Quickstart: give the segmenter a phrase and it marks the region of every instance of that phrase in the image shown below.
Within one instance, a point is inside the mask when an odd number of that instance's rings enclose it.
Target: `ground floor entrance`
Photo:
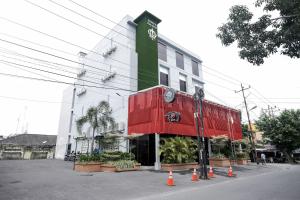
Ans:
[[[155,134],[147,134],[142,136],[141,136],[131,140],[130,143],[130,151],[135,155],[135,159],[144,166],[154,166],[155,162]],[[177,135],[171,134],[161,134],[160,137],[160,146],[162,143],[162,139],[165,138],[171,137],[175,137]],[[209,145],[210,145],[207,138],[205,138],[205,145],[207,154],[207,158],[209,157],[209,153],[210,149]],[[197,137],[190,137],[193,138],[197,143]],[[198,154],[196,162],[200,161],[199,160]],[[186,136],[181,136],[184,137]],[[207,161],[208,163],[208,158]]]

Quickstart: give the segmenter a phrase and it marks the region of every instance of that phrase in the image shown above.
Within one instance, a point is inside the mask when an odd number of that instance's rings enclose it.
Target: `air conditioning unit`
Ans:
[[[77,96],[80,96],[86,93],[86,89],[84,87],[80,88],[77,92]]]
[[[125,123],[123,122],[119,122],[118,125],[118,130],[121,131],[125,130]]]
[[[113,47],[112,47],[104,52],[102,55],[105,59],[106,58],[112,54],[112,53],[116,51],[117,47],[115,46]]]
[[[116,73],[115,70],[114,72],[110,72],[105,75],[101,78],[102,82],[105,82],[115,77]]]
[[[84,74],[85,76],[86,70],[87,69],[81,69],[77,75],[78,78],[83,76]]]

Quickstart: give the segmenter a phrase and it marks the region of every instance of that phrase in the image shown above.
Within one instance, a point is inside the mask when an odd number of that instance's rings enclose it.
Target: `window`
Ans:
[[[198,62],[192,60],[192,73],[197,76],[199,76],[199,71]]]
[[[182,54],[178,52],[176,52],[176,66],[182,69],[184,69],[184,61],[183,54]]]
[[[158,43],[158,55],[159,59],[163,60],[163,61],[167,62],[167,49],[166,45],[159,42]]]
[[[203,88],[203,84],[199,81],[193,79],[192,81],[195,89],[195,93],[196,92],[201,88]]]
[[[169,86],[169,69],[165,67],[160,66],[160,84],[162,85]]]
[[[185,75],[179,74],[179,81],[180,87],[180,91],[186,92],[187,90],[186,79],[187,79]]]

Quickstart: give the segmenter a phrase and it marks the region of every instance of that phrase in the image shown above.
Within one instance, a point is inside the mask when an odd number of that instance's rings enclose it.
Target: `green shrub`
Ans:
[[[239,159],[249,159],[249,157],[248,153],[244,152],[240,152],[236,153],[236,158]]]
[[[127,160],[121,160],[117,161],[113,161],[107,162],[110,164],[118,168],[119,169],[127,169],[134,168],[135,163],[136,163],[135,161]]]
[[[80,155],[79,160],[79,162],[89,162],[93,161],[96,162],[100,162],[102,161],[100,155],[98,154],[94,154],[92,155]]]
[[[215,154],[213,153],[210,157],[210,158],[215,159],[226,159],[227,158],[226,155],[225,155],[221,153],[217,153]]]
[[[134,160],[135,157],[134,154],[126,152],[116,151],[108,151],[97,154],[87,155],[80,155],[79,160],[81,162],[88,162],[92,161],[99,162],[108,162],[115,161],[126,160],[131,161],[129,160]]]
[[[170,164],[171,163],[184,163],[195,162],[196,159],[197,145],[195,141],[189,137],[180,137],[176,136],[178,137],[172,137],[165,139],[161,140],[165,143],[160,146],[160,153],[163,157],[162,162]]]

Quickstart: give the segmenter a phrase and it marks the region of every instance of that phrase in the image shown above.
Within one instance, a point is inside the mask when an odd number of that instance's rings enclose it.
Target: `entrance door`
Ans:
[[[134,153],[135,156],[137,161],[143,165],[146,166],[153,166],[155,161],[155,136],[154,134],[150,134],[148,135],[144,135],[137,138],[131,141],[130,144],[131,152]]]

